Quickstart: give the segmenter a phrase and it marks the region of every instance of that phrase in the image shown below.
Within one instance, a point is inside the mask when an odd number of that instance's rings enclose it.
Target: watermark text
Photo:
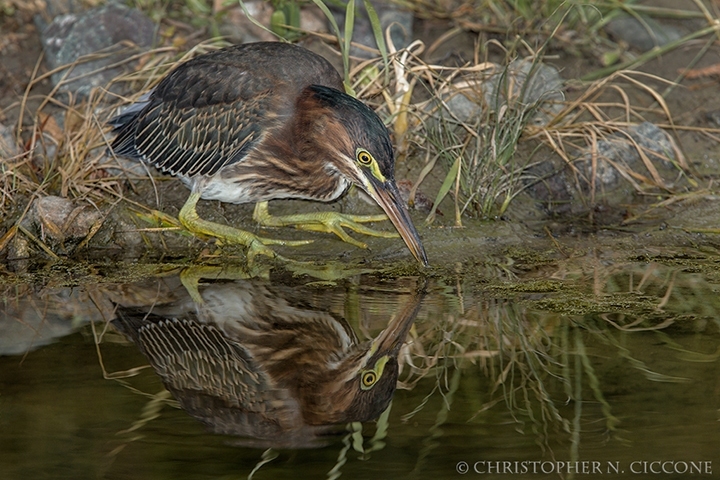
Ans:
[[[458,474],[495,475],[501,474],[514,475],[535,474],[598,475],[628,474],[683,475],[712,475],[712,461],[668,461],[642,460],[629,462],[599,461],[489,461],[483,461],[469,462],[461,461],[456,464],[456,470]]]

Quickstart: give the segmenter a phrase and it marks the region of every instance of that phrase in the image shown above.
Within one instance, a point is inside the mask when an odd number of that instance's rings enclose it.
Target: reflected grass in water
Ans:
[[[119,478],[130,473],[160,478],[202,478],[209,473],[245,477],[257,467],[254,477],[292,478],[292,472],[303,471],[312,476],[363,478],[377,473],[420,478],[444,478],[455,473],[455,464],[462,460],[536,461],[557,459],[625,462],[648,459],[717,460],[718,356],[718,329],[714,278],[672,266],[636,263],[580,269],[575,259],[551,275],[547,271],[506,277],[502,285],[480,283],[468,276],[432,281],[426,302],[399,355],[400,377],[394,400],[379,422],[354,425],[331,446],[311,451],[248,449],[229,445],[230,437],[209,435],[169,399],[156,375],[147,369],[131,379],[103,381],[91,329],[87,326],[56,344],[0,359],[3,411],[13,412],[3,420],[6,433],[1,464],[14,466],[12,471],[36,473],[55,468],[59,477],[77,478],[78,471],[102,473],[107,478]],[[371,338],[384,327],[406,292],[409,279],[391,280],[364,275],[339,282],[333,287],[315,285],[303,301],[347,319],[361,338]],[[100,345],[103,361],[111,372],[146,363],[140,355],[106,332]],[[89,289],[61,289],[17,296],[40,313],[82,297]],[[57,323],[72,319],[71,308],[55,312]],[[45,455],[46,447],[64,454]]]

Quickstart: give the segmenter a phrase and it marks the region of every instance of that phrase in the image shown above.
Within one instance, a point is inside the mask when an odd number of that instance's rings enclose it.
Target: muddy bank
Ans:
[[[288,228],[260,230],[261,234],[290,239],[313,239],[313,244],[295,247],[275,247],[277,252],[295,261],[288,264],[263,258],[257,259],[257,271],[286,271],[307,276],[308,281],[320,279],[334,280],[362,272],[380,272],[388,276],[421,275],[452,277],[459,275],[494,282],[498,272],[506,269],[510,278],[564,262],[627,261],[654,261],[701,271],[713,276],[720,235],[716,233],[714,219],[720,218],[720,206],[713,196],[707,195],[690,204],[662,209],[662,215],[642,217],[624,226],[601,228],[575,221],[569,223],[526,221],[515,219],[482,222],[468,218],[462,227],[447,225],[419,226],[419,230],[430,260],[430,266],[424,269],[414,261],[401,239],[361,238],[368,243],[369,249],[361,249],[344,243],[328,234],[312,234]],[[69,285],[124,282],[191,265],[247,265],[244,251],[241,247],[221,246],[174,231],[158,231],[127,220],[116,225],[118,235],[135,237],[135,245],[120,244],[106,226],[98,231],[88,246],[68,255],[50,255],[23,236],[17,236],[9,252],[34,251],[33,255],[5,257],[3,284],[31,283]],[[208,218],[217,218],[255,231],[250,223],[234,223],[251,215],[251,207],[232,207],[216,204],[203,209]],[[306,202],[288,202],[283,209],[271,204],[271,209],[279,213],[316,204]],[[117,209],[110,218],[123,215],[130,219],[133,213]],[[376,224],[377,229],[390,229],[390,224]],[[413,215],[417,224],[422,225],[422,215]]]

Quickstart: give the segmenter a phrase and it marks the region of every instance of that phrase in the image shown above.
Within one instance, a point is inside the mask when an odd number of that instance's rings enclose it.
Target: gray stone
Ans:
[[[136,52],[137,47],[144,48],[152,46],[155,30],[154,22],[137,10],[114,4],[109,4],[80,14],[67,14],[56,17],[42,32],[42,40],[46,54],[46,59],[51,69],[68,66],[52,75],[52,80],[55,85],[61,84],[60,91],[72,93],[81,96],[87,96],[94,87],[105,86],[112,80],[129,69],[129,65],[109,67]],[[86,62],[83,57],[100,52],[102,55]],[[122,42],[133,44],[133,49],[121,46]]]
[[[0,125],[0,160],[6,160],[19,155],[20,151],[15,138],[11,129],[1,124]]]
[[[667,132],[650,122],[644,122],[636,126],[633,126],[628,129],[629,133],[638,144],[648,150],[651,159],[655,158],[664,162],[665,166],[671,166],[667,159],[675,160],[673,143]]]
[[[574,169],[570,167],[561,159],[551,153],[528,170],[527,193],[543,206],[546,213],[557,216],[568,214],[585,214],[592,208],[596,214],[603,211],[601,207],[605,206],[603,215],[607,221],[618,221],[624,210],[621,205],[632,203],[637,192],[634,186],[624,178],[615,165],[651,177],[641,156],[638,151],[638,147],[643,148],[643,154],[652,162],[660,177],[666,181],[677,176],[678,170],[672,162],[674,155],[673,142],[666,132],[650,122],[645,122],[628,127],[624,133],[618,132],[598,141],[595,154],[596,162],[593,170],[593,152],[589,149],[579,152],[572,162]],[[588,202],[594,185],[594,204]]]
[[[641,16],[639,21],[635,16],[623,15],[613,19],[604,27],[606,32],[617,41],[622,41],[635,48],[644,52],[682,38],[682,33],[673,27],[665,24],[661,24],[649,17]]]
[[[68,14],[81,14],[86,8],[82,0],[45,0],[45,9],[34,17],[34,22],[37,27],[38,31],[42,32],[53,19],[61,15]]]
[[[460,123],[473,123],[483,112],[483,95],[481,89],[482,84],[471,81],[466,84],[454,85],[452,90],[443,98],[444,107],[439,110],[444,118],[449,121],[457,121]]]
[[[540,105],[538,112],[534,115],[533,122],[540,125],[547,123],[552,117],[562,109],[564,82],[556,68],[531,58],[525,58],[512,61],[505,71],[492,76],[483,86],[485,100],[496,112],[504,105],[517,102],[529,106],[536,104]]]
[[[36,199],[22,222],[22,226],[32,233],[39,239],[47,244],[50,248],[59,253],[67,253],[71,246],[79,243],[89,235],[96,224],[102,220],[103,214],[88,204],[80,204],[69,199],[55,196],[47,196]]]
[[[545,125],[562,107],[564,82],[555,67],[539,62],[533,63],[532,59],[516,59],[503,72],[499,66],[491,73],[483,72],[466,76],[454,83],[443,97],[444,106],[439,109],[434,105],[446,121],[474,124],[479,116],[483,115],[486,105],[496,112],[509,103],[514,105],[521,104],[531,108],[537,107],[532,120],[534,124]]]
[[[667,133],[648,121],[628,128],[626,134],[618,133],[597,142],[597,157],[596,168],[594,177],[596,184],[605,188],[616,186],[622,179],[621,175],[611,163],[625,166],[631,170],[640,172],[645,171],[645,166],[637,147],[643,148],[643,153],[657,166],[659,160],[662,167],[672,168],[672,164],[667,161],[674,158],[673,145]],[[588,179],[592,177],[592,152],[585,152],[578,160],[577,165],[586,175]]]

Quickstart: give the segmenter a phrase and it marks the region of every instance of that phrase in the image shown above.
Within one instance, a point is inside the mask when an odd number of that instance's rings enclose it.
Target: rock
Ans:
[[[635,144],[643,149],[643,152],[656,167],[675,168],[667,159],[674,159],[674,151],[672,142],[666,132],[650,122],[645,122],[628,128],[626,134],[616,133],[607,138],[597,141],[597,159],[595,177],[596,187],[607,189],[615,186],[623,179],[612,163],[626,167],[630,170],[642,173],[646,176],[650,176]],[[576,162],[576,166],[585,173],[587,178],[592,178],[592,160],[593,152],[588,151],[582,154]]]
[[[20,150],[11,129],[1,124],[0,125],[0,159],[5,160],[10,159],[20,154]]]
[[[509,102],[514,105],[519,103],[531,108],[537,103],[538,107],[532,120],[535,124],[544,125],[562,108],[564,82],[555,67],[539,62],[534,64],[531,58],[513,60],[504,73],[500,66],[464,77],[454,83],[443,98],[444,106],[435,105],[436,110],[447,121],[473,124],[484,112],[486,105],[496,112]]]
[[[619,207],[605,210],[616,215],[622,215],[622,204],[634,203],[635,187],[627,181],[615,165],[651,178],[637,147],[643,148],[643,154],[650,160],[662,179],[674,178],[677,174],[677,168],[669,159],[674,159],[674,149],[672,141],[666,132],[650,122],[645,122],[628,128],[625,133],[616,133],[597,142],[595,171],[593,171],[593,152],[588,149],[578,153],[573,162],[574,170],[555,155],[548,155],[544,161],[538,163],[528,171],[528,175],[541,180],[527,181],[527,191],[536,201],[541,202],[547,213],[552,215],[579,214],[601,205]],[[595,205],[589,203],[594,181]]]
[[[68,14],[81,14],[86,8],[82,0],[44,0],[44,4],[45,8],[33,19],[38,31],[44,30],[53,19],[61,15]]]
[[[675,160],[675,153],[674,143],[669,135],[663,130],[654,124],[646,121],[636,126],[629,127],[628,131],[633,139],[641,146],[647,149],[649,152],[651,160],[656,159],[660,160],[668,167],[674,165],[668,160]]]
[[[660,24],[650,17],[645,16],[641,16],[641,21],[634,17],[628,15],[624,15],[615,18],[608,23],[604,28],[607,33],[617,41],[622,41],[639,50],[644,52],[682,38],[682,33],[671,26],[664,24]]]
[[[540,103],[541,107],[534,116],[533,121],[539,125],[543,125],[557,114],[562,108],[564,82],[556,68],[539,61],[534,62],[532,58],[525,58],[512,61],[504,74],[501,72],[492,76],[483,89],[486,103],[497,112],[505,104],[518,102],[529,106]]]
[[[390,33],[395,48],[399,50],[409,45],[413,39],[413,31],[414,17],[412,12],[403,9],[392,2],[380,1],[374,1],[373,5],[379,18],[383,35],[388,27],[392,26]],[[365,10],[361,5],[356,11],[355,21],[353,27],[353,41],[372,48],[378,48],[370,21]],[[340,29],[344,32],[345,16],[345,9],[330,8]],[[371,52],[355,47],[351,47],[350,55],[362,58],[371,58],[376,56]]]
[[[437,110],[444,119],[452,123],[456,122],[460,123],[473,124],[484,112],[484,96],[482,90],[483,82],[475,79],[469,79],[462,81],[456,82],[447,94],[443,96],[444,107],[442,106]]]
[[[127,64],[110,68],[109,66],[119,62],[136,52],[132,49],[120,46],[122,42],[132,44],[136,47],[145,48],[152,46],[155,33],[155,24],[140,11],[112,3],[102,7],[93,9],[81,14],[65,14],[57,17],[42,31],[42,42],[45,48],[47,62],[51,69],[68,66],[52,75],[52,80],[55,85],[61,84],[59,90],[81,96],[87,96],[93,87],[104,86],[131,67]],[[103,51],[96,59],[84,61],[83,57]],[[75,62],[79,63],[70,67]]]
[[[66,253],[92,233],[97,223],[102,221],[103,214],[90,205],[79,205],[70,199],[54,196],[48,196],[36,199],[21,224],[41,241],[45,243],[54,251],[61,253]]]

